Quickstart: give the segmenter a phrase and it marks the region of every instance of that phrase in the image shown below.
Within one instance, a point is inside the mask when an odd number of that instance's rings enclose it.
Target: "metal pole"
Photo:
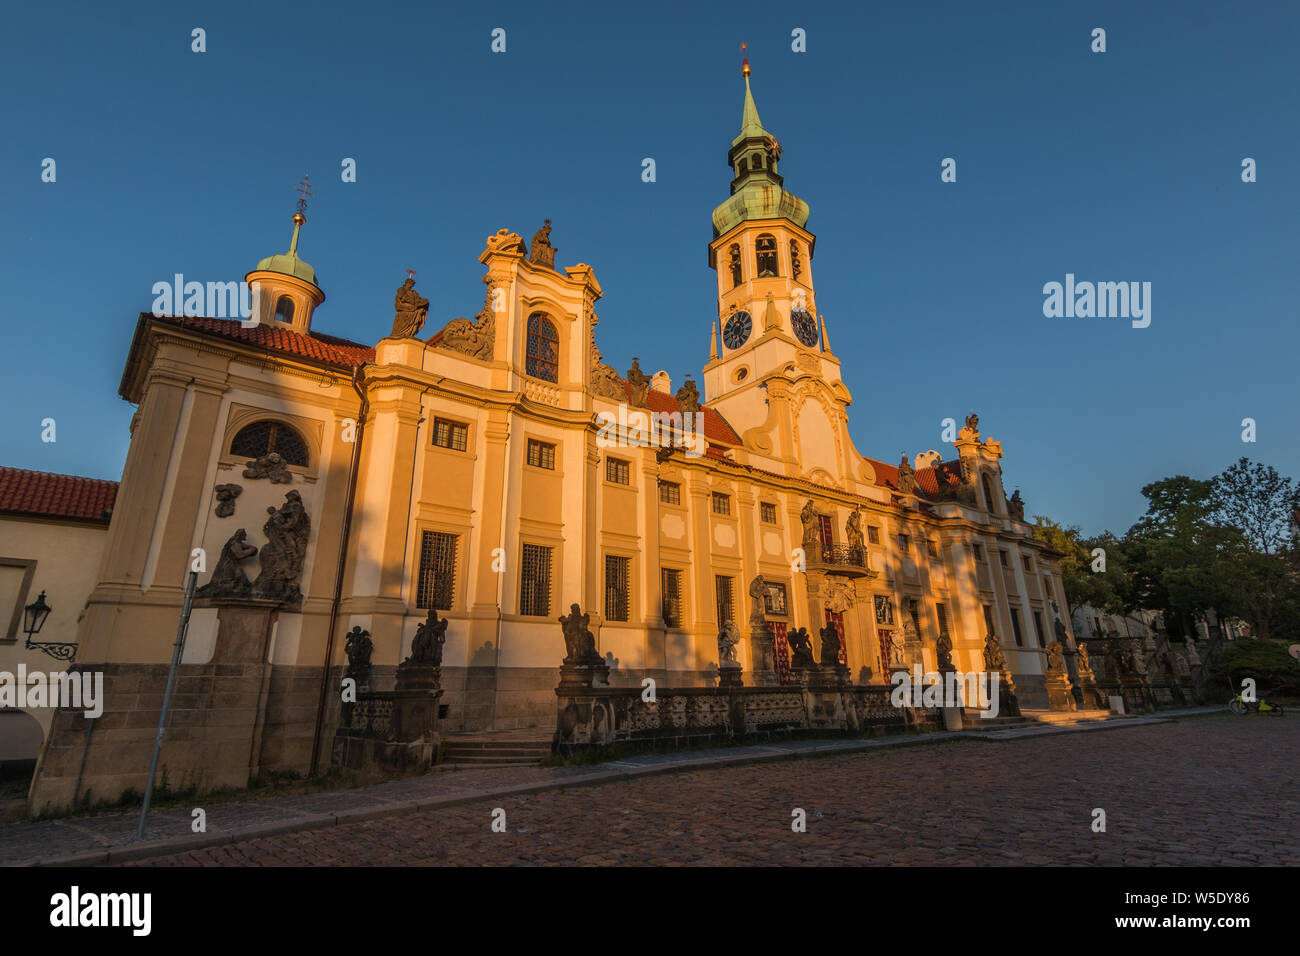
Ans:
[[[143,839],[154,786],[154,782],[169,708],[170,700],[183,651],[192,605],[197,577],[196,572],[190,571],[187,575],[184,592],[183,606],[161,710],[138,827],[137,839]]]

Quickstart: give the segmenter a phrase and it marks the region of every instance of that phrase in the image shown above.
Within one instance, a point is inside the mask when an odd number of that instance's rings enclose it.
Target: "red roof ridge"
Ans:
[[[105,513],[112,511],[119,488],[119,482],[109,480],[0,466],[0,513],[55,517],[106,523]]]

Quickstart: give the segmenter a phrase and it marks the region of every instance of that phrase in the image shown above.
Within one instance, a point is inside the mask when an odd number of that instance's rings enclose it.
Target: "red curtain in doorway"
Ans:
[[[892,660],[892,629],[877,628],[880,648],[880,655],[878,659],[878,672],[881,681],[888,682],[890,673],[890,664]]]
[[[847,666],[848,663],[842,612],[834,612],[826,610],[826,620],[835,625],[839,641],[838,660],[841,665]]]
[[[769,621],[768,625],[773,635],[773,643],[775,670],[780,684],[788,684],[792,682],[790,676],[790,651],[787,639],[787,624]]]

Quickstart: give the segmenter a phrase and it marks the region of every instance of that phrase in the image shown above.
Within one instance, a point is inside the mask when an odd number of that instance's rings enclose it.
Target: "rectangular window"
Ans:
[[[932,539],[927,539],[926,543],[928,555],[933,558],[939,558],[939,553],[937,543]]]
[[[936,608],[940,635],[944,637],[949,637],[948,624],[946,614],[946,606],[941,603],[937,603]]]
[[[986,560],[986,555],[983,546],[977,543],[972,545],[976,561],[983,564]]]
[[[661,480],[659,483],[659,496],[661,502],[670,504],[679,505],[681,504],[680,484]]]
[[[760,502],[760,516],[763,523],[776,525],[777,521],[776,505],[774,503]]]
[[[878,526],[868,526],[867,530],[868,540],[869,544],[880,544],[880,530]]]
[[[1041,612],[1034,610],[1033,615],[1035,628],[1035,632],[1038,646],[1044,646],[1043,635],[1043,628]]]
[[[605,618],[610,621],[629,621],[630,589],[629,580],[630,558],[618,556],[607,555],[605,561]]]
[[[1031,557],[1027,555],[1022,557],[1023,565],[1025,571],[1032,573],[1033,569]]]
[[[717,575],[715,580],[717,619],[719,627],[734,620],[733,581],[732,577]]]
[[[908,535],[899,533],[898,538],[898,543],[900,551],[905,554],[910,552],[910,538]]]
[[[1009,553],[1005,550],[1000,550],[1000,562],[1003,568],[1009,568]]]
[[[719,515],[730,515],[730,500],[729,496],[721,493],[714,492],[712,495],[712,512]]]
[[[1010,612],[1016,646],[1020,647],[1024,646],[1019,616],[1017,609],[1011,607]]]
[[[629,463],[625,460],[613,458],[607,458],[606,479],[611,482],[626,485],[630,484],[629,477],[630,473],[629,468]]]
[[[458,535],[424,530],[422,534],[417,585],[417,607],[424,609],[435,607],[440,610],[450,610],[454,597],[454,579]]]
[[[550,612],[552,548],[524,543],[522,550],[520,611],[521,615],[534,616],[549,616]]]
[[[527,462],[531,466],[552,470],[555,468],[555,453],[556,445],[530,439],[527,448]]]
[[[834,546],[834,533],[832,520],[829,515],[818,514],[820,541],[822,548],[826,550],[831,550]]]
[[[674,628],[682,626],[682,606],[681,583],[682,572],[676,569],[662,568],[661,573],[661,579],[663,602],[663,616],[666,627]]]
[[[467,446],[467,426],[461,423],[440,419],[434,419],[433,440],[435,446],[446,448],[457,451],[465,451]]]
[[[986,629],[986,635],[995,635],[996,631],[994,626],[992,614],[992,607],[988,605],[983,605],[983,612]]]

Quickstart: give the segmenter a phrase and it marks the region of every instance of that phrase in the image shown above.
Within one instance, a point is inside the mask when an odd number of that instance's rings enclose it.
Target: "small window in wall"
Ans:
[[[731,514],[730,503],[730,496],[715,491],[712,495],[712,512],[719,515],[728,516]]]
[[[253,423],[242,428],[233,439],[230,448],[230,454],[251,459],[255,459],[274,453],[279,455],[286,464],[306,467],[308,460],[306,444],[295,429],[281,422],[267,420]]]
[[[989,605],[983,605],[983,614],[986,628],[985,635],[996,635],[996,631],[994,626],[992,614],[992,607]]]
[[[552,548],[528,544],[522,546],[521,567],[520,614],[530,616],[549,616],[550,610]]]
[[[1015,641],[1017,647],[1024,647],[1023,638],[1018,611],[1016,608],[1011,608],[1010,613],[1013,629],[1013,633]]]
[[[417,607],[423,609],[434,607],[440,610],[447,610],[451,608],[454,597],[455,562],[459,535],[425,530],[422,534],[417,592]]]
[[[630,476],[629,463],[625,460],[613,458],[607,458],[606,480],[610,482],[626,485],[630,483]]]
[[[465,451],[467,446],[467,428],[466,424],[435,418],[433,432],[433,445],[456,451]]]
[[[868,540],[869,544],[880,544],[880,528],[877,526],[868,526],[867,530]]]
[[[754,170],[761,170],[764,166],[763,153],[754,153],[751,159],[751,165]]]
[[[945,604],[939,603],[935,605],[938,621],[940,635],[946,638],[949,638],[948,624]]]
[[[802,271],[800,252],[798,242],[794,239],[789,240],[789,246],[792,269],[792,277],[798,279]]]
[[[900,551],[905,554],[910,553],[910,539],[909,535],[900,533],[898,536],[898,543]]]
[[[527,448],[527,461],[530,466],[551,470],[555,469],[555,453],[556,445],[530,439]]]
[[[1032,558],[1026,554],[1022,559],[1024,570],[1032,573],[1033,569]]]
[[[662,568],[661,573],[661,581],[663,601],[663,616],[666,627],[674,628],[682,626],[682,597],[681,584],[682,572],[677,569]]]
[[[554,383],[558,381],[558,334],[553,323],[541,313],[534,313],[528,317],[527,332],[526,373],[530,376]]]
[[[938,544],[932,539],[927,539],[926,542],[927,552],[930,558],[938,558],[939,556]]]
[[[727,623],[734,622],[734,598],[733,577],[718,575],[715,578],[715,589],[717,620],[719,627]]]
[[[292,299],[287,296],[280,296],[277,301],[274,319],[278,322],[288,323],[292,323],[294,315],[294,305]]]
[[[1035,628],[1035,633],[1038,646],[1044,646],[1042,617],[1041,612],[1036,610],[1033,613]]]
[[[999,512],[996,505],[991,486],[987,475],[981,475],[981,481],[985,497],[988,510],[990,514],[998,514]]]
[[[983,545],[976,543],[972,546],[976,562],[985,563],[986,561],[986,554]]]
[[[661,502],[676,505],[681,505],[681,486],[677,483],[661,480],[659,483],[659,497]]]
[[[756,240],[756,274],[759,278],[779,276],[778,268],[775,236],[768,234],[760,234]]]
[[[607,555],[605,562],[605,579],[606,587],[605,618],[610,621],[629,621],[630,589],[629,578],[630,558],[618,556]]]
[[[1000,563],[1003,568],[1010,568],[1009,559],[1009,553],[1005,550],[1000,550],[999,554],[1000,556]]]
[[[765,502],[760,502],[760,516],[763,523],[776,525],[777,521],[777,512],[775,503]]]

